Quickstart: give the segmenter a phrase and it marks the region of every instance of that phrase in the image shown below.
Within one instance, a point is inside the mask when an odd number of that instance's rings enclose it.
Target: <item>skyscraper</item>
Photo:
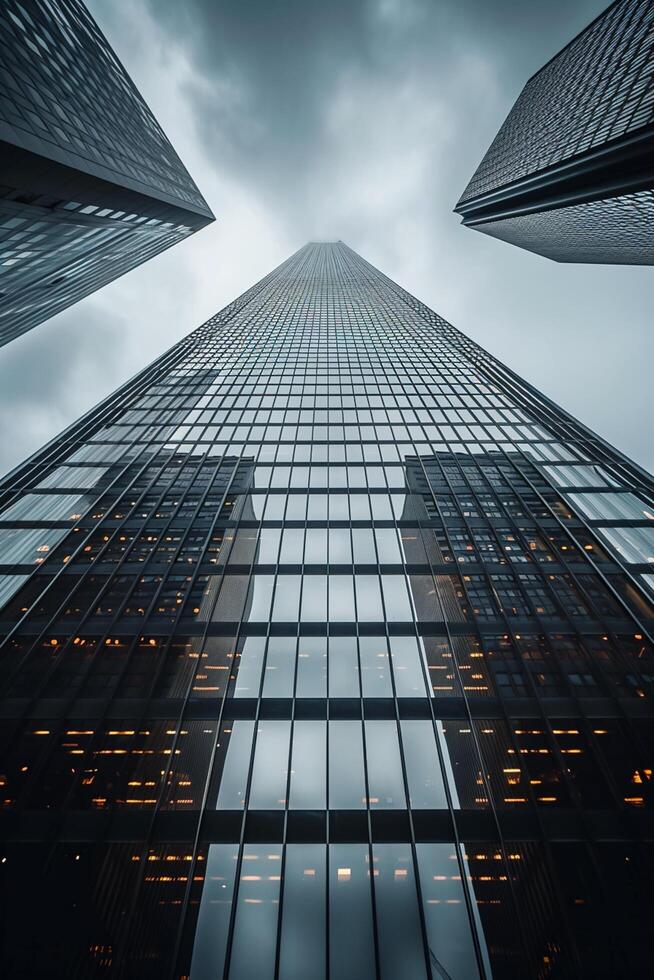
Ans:
[[[2,746],[1,873],[7,898],[2,957],[7,977],[91,977],[382,980],[649,976],[651,899],[652,701],[654,494],[650,477],[340,242],[306,246],[3,480],[0,499]]]
[[[654,0],[616,0],[529,80],[455,207],[467,226],[560,262],[654,264]]]
[[[214,217],[184,166],[81,0],[5,0],[0,7],[0,347],[73,303],[208,224]]]

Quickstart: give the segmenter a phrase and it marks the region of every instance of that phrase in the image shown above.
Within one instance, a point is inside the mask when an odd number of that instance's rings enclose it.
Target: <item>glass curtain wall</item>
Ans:
[[[129,977],[204,980],[485,980],[507,978],[645,977],[649,958],[652,767],[651,685],[654,578],[654,497],[649,477],[340,242],[308,245],[4,479],[0,501],[0,629],[2,633],[2,877],[7,898],[2,953],[9,976]]]

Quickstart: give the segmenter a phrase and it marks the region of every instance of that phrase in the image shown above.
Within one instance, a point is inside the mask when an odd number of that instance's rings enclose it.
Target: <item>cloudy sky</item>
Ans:
[[[599,0],[303,0],[87,0],[92,12],[217,215],[218,222],[0,350],[0,470],[10,468],[310,239],[341,239],[649,470],[654,468],[654,451],[647,421],[652,407],[654,277],[650,268],[562,266],[461,227],[451,209],[529,75],[606,6]]]

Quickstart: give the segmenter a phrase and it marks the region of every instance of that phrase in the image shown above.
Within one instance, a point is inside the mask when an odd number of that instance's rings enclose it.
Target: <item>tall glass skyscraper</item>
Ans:
[[[646,977],[650,974],[654,489],[649,476],[340,242],[308,245],[12,473],[2,484],[0,523],[2,666],[1,873],[6,901],[2,953],[7,977],[162,978],[201,980],[459,980]]]
[[[208,224],[214,216],[165,135],[81,0],[4,0],[0,6],[0,347],[68,306]]]
[[[529,79],[455,208],[468,227],[558,261],[654,265],[654,0],[617,0]]]

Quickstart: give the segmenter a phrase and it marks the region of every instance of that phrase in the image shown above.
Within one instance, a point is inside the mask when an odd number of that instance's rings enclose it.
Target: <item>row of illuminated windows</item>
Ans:
[[[231,564],[327,564],[393,564],[417,560],[414,556],[419,554],[420,531],[416,528],[401,531],[400,540],[394,528],[355,528],[350,535],[348,528],[310,529],[305,533],[304,528],[270,529],[242,529],[235,532],[189,533],[185,529],[171,530],[166,533],[125,529],[111,540],[106,531],[97,531],[85,545],[80,559],[91,562],[102,552],[102,561],[118,562],[127,552],[131,561],[143,561],[152,556],[156,562],[169,562],[182,553],[181,561],[189,561],[206,553],[214,562],[230,560]],[[427,561],[423,547],[422,558]]]
[[[498,562],[553,561],[551,546],[566,559],[579,559],[577,546],[564,533],[549,529],[544,540],[534,527],[519,521],[521,532],[502,527],[477,527],[468,532],[463,525],[450,524],[446,534],[438,530],[402,528],[399,540],[394,529],[341,528],[277,529],[243,529],[237,532],[233,550],[234,531],[208,533],[178,530],[164,535],[156,528],[139,532],[129,528],[112,537],[101,530],[89,539],[77,560],[92,561],[101,553],[103,561],[114,563],[127,556],[129,560],[142,562],[152,557],[155,562],[197,561],[206,553],[205,561],[244,564],[309,563],[356,564],[409,562],[416,564],[468,563],[481,561]],[[421,500],[401,495],[340,495],[280,498],[272,495],[262,512],[272,519],[325,520],[371,519],[383,520],[416,517],[415,505]],[[0,528],[0,556],[6,564],[41,563],[65,535],[64,529]],[[646,528],[598,529],[628,562],[650,562],[652,557],[654,529]],[[80,517],[69,509],[78,499],[64,496],[50,498],[61,519]],[[157,499],[155,517],[165,518],[184,511],[180,502]],[[606,555],[583,530],[576,531],[582,547],[597,559],[606,561]],[[225,500],[235,510],[254,513],[259,498],[252,497],[238,503],[238,498]],[[76,543],[73,539],[65,549],[64,561],[68,561]],[[132,509],[132,503],[122,506],[119,518]],[[200,498],[192,497],[189,514],[196,508]],[[141,516],[150,516],[147,505]],[[282,510],[275,509],[282,500]],[[33,497],[40,504],[40,496]]]
[[[241,851],[234,844],[211,844],[204,870],[204,882],[193,946],[190,980],[226,975],[231,980],[249,980],[253,977],[284,980],[325,980],[327,973],[342,980],[397,980],[423,980],[436,975],[477,980],[480,976],[461,870],[463,854],[450,844],[418,844],[414,851],[408,843],[362,845],[358,844],[288,844],[246,844]],[[483,861],[488,889],[500,880],[505,867],[497,851],[498,862]],[[481,939],[481,955],[490,977],[490,967],[478,911],[473,917]],[[499,896],[488,900],[503,905]],[[481,905],[485,917],[487,903]]]
[[[648,881],[651,848],[624,841],[616,843],[506,841],[504,845],[477,834],[464,844],[426,842],[423,834],[414,848],[408,838],[361,843],[362,838],[339,835],[337,843],[283,843],[272,828],[241,846],[236,843],[201,844],[196,850],[187,842],[143,847],[137,843],[21,843],[5,847],[3,871],[12,900],[7,911],[6,952],[21,973],[29,974],[34,958],[32,920],[36,903],[48,911],[39,930],[39,955],[59,965],[62,975],[73,975],[80,963],[92,970],[107,956],[141,976],[145,949],[150,973],[161,976],[180,952],[176,974],[196,980],[251,980],[252,976],[266,980],[390,980],[479,979],[471,921],[485,977],[529,977],[538,969],[544,955],[555,955],[559,973],[578,977],[581,962],[590,976],[600,976],[607,963],[625,966],[627,976],[647,976],[650,963]],[[131,909],[130,915],[107,916],[106,908]],[[82,923],[70,910],[84,910]],[[32,881],[40,881],[36,899]]]
[[[448,795],[454,808],[518,807],[526,805],[569,806],[577,800],[582,806],[611,809],[618,803],[633,806],[652,805],[654,799],[647,775],[653,747],[650,739],[642,755],[614,722],[608,728],[597,722],[591,731],[574,721],[556,721],[552,730],[533,719],[507,725],[500,720],[468,722],[405,719],[399,722],[392,720],[312,720],[236,720],[223,727],[219,742],[217,770],[213,785],[217,785],[216,809],[365,809],[439,809],[448,807]]]
[[[312,565],[339,564],[354,565],[407,563],[415,565],[468,564],[546,563],[564,560],[580,562],[583,558],[581,549],[599,561],[609,561],[606,552],[582,529],[575,529],[576,542],[555,527],[542,531],[521,521],[518,527],[478,526],[469,531],[462,525],[448,524],[447,529],[402,526],[397,532],[391,528],[341,528],[261,528],[189,529],[178,526],[166,528],[156,523],[138,527],[124,526],[117,530],[105,526],[95,530],[84,540],[82,550],[74,555],[75,566],[99,561],[103,564],[140,563],[194,565],[198,563],[240,565],[299,564]],[[627,560],[640,563],[652,557],[654,533],[642,539],[642,551],[621,552]],[[70,538],[59,550],[57,560],[68,564],[78,542]],[[642,529],[624,529],[623,550],[628,542],[631,548]],[[31,559],[37,544],[33,541],[22,562]]]
[[[216,810],[420,810],[582,806],[605,811],[619,807],[651,807],[654,801],[650,774],[654,745],[646,723],[558,718],[548,724],[536,718],[512,720],[351,719],[234,719],[218,725],[210,721],[116,721],[99,727],[92,721],[69,723],[63,729],[49,721],[32,722],[19,734],[4,733],[2,783],[4,807],[92,809],[129,808],[198,809],[201,804]]]
[[[554,561],[551,545],[557,557],[580,560],[577,546],[562,532],[550,529],[546,536],[522,521],[519,532],[511,527],[487,526],[466,529],[462,524],[449,524],[446,532],[403,528],[399,533],[391,528],[285,528],[267,528],[239,531],[230,562],[238,564],[357,564],[432,563],[492,561]],[[275,495],[225,499],[232,512],[259,520],[383,520],[416,519],[420,498],[395,495],[285,495]],[[160,530],[138,532],[128,528],[105,550],[109,535],[100,533],[85,544],[82,560],[92,560],[104,549],[103,560],[114,562],[120,559],[135,541],[139,541],[133,560],[144,561],[156,552],[155,560],[167,562],[179,546],[188,560],[188,549],[198,557],[207,549],[208,560],[226,561],[225,543],[230,546],[234,532],[217,532],[208,541],[206,533],[171,532],[159,542]],[[68,532],[61,528],[0,528],[0,564],[41,563]],[[652,563],[654,559],[654,527],[598,528],[598,532],[628,563]],[[64,495],[53,498],[54,509],[43,515],[46,519],[77,520],[76,499]],[[582,529],[576,533],[584,550],[602,561],[607,556]],[[155,515],[164,519],[180,508],[179,502],[162,500]],[[190,500],[190,511],[196,508],[200,498]],[[67,554],[78,545],[71,540]],[[131,504],[123,507],[125,513],[131,509]]]
[[[492,622],[499,619],[530,620],[537,616],[549,619],[629,619],[621,603],[596,574],[538,573],[532,572],[451,575],[447,574],[333,574],[284,572],[245,574],[235,571],[226,575],[203,573],[194,576],[181,571],[168,573],[123,573],[111,577],[94,573],[77,582],[75,576],[65,576],[54,591],[46,594],[45,607],[52,616],[62,602],[61,622],[88,616],[125,622],[175,622],[181,614],[183,620],[214,623],[375,623]],[[613,575],[610,584],[633,611],[646,620],[654,618],[653,607],[638,595],[623,576]]]
[[[522,626],[520,634],[486,637],[483,647],[475,636],[424,636],[416,643],[415,636],[372,637],[336,636],[271,636],[268,640],[248,634],[236,642],[233,637],[174,637],[169,644],[164,637],[140,634],[131,637],[46,634],[41,640],[24,634],[9,641],[14,656],[3,660],[3,672],[12,676],[7,689],[11,697],[84,698],[193,698],[194,702],[216,702],[226,695],[251,708],[258,696],[289,705],[291,699],[333,698],[350,700],[398,697],[411,704],[424,697],[425,667],[430,693],[437,698],[480,698],[571,697],[585,699],[610,695],[643,702],[652,686],[652,650],[640,633],[622,634],[613,644],[607,635],[585,634],[582,644],[572,636],[557,634],[547,638],[526,633]]]
[[[585,637],[583,646],[571,637],[557,635],[549,640],[521,633],[512,645],[508,636],[487,640],[483,648],[475,637],[420,637],[394,636],[389,638],[341,636],[296,638],[272,636],[266,641],[257,635],[242,638],[234,655],[232,642],[223,638],[211,638],[202,643],[180,639],[156,690],[163,696],[178,696],[190,689],[194,699],[215,698],[226,693],[233,698],[359,698],[424,698],[425,669],[429,690],[436,698],[456,696],[487,697],[563,696],[598,697],[606,686],[599,673],[610,674],[612,691],[628,698],[645,698],[646,682],[633,673],[633,664],[640,661],[646,671],[652,655],[641,634],[622,638],[615,648],[607,637]],[[105,665],[105,690],[109,685],[109,675]]]

